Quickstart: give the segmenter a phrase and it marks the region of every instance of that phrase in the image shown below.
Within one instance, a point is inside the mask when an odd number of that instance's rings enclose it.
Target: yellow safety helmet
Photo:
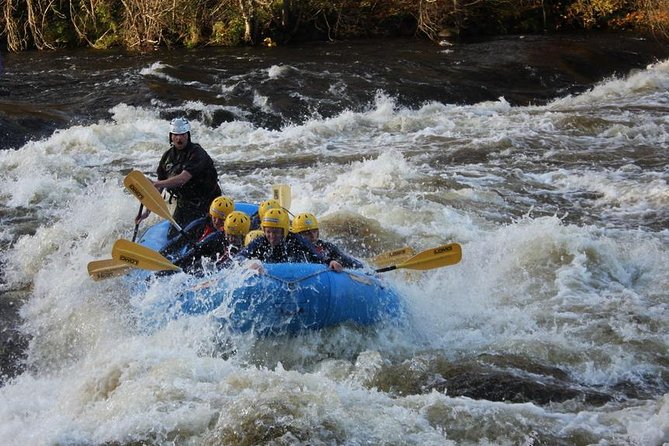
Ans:
[[[249,232],[250,228],[251,221],[247,214],[243,212],[237,211],[232,211],[226,218],[224,224],[224,232],[227,234],[237,236],[245,236]]]
[[[310,230],[319,229],[318,222],[314,214],[305,212],[297,215],[292,222],[291,229],[292,233],[299,233]]]
[[[261,220],[261,228],[271,227],[276,228],[280,228],[284,230],[284,239],[288,234],[290,226],[290,222],[288,212],[281,208],[277,209],[273,208],[268,210],[267,210]]]
[[[252,230],[247,233],[244,240],[244,246],[248,246],[252,241],[259,237],[264,236],[264,232],[261,230]]]
[[[225,219],[234,209],[234,202],[231,198],[223,196],[219,196],[212,201],[209,212],[211,216],[216,218]]]
[[[265,213],[270,209],[280,209],[282,208],[278,200],[274,199],[270,199],[265,201],[261,202],[258,208],[258,216],[261,221]]]

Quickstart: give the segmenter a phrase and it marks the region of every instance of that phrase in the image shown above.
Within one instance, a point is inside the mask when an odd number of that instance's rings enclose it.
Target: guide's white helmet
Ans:
[[[176,118],[171,121],[170,126],[170,134],[182,134],[189,133],[191,129],[189,122],[186,118],[180,117],[181,118]]]

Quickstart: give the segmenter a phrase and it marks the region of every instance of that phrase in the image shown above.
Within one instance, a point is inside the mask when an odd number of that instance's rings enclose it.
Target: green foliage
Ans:
[[[60,17],[55,17],[47,24],[43,30],[43,35],[44,41],[49,43],[52,47],[64,47],[69,45],[76,41],[76,38],[69,22]]]
[[[116,29],[114,28],[109,30],[109,32],[101,36],[93,42],[92,47],[96,49],[107,49],[121,45],[121,37],[116,33]]]
[[[188,29],[189,31],[185,40],[184,41],[184,46],[187,48],[193,48],[198,46],[201,42],[200,28],[197,27],[195,23],[191,23]]]
[[[212,28],[212,32],[209,44],[221,46],[237,46],[243,44],[244,28],[244,23],[241,18],[237,18],[228,23],[221,21],[215,22]]]
[[[92,46],[97,49],[107,49],[121,44],[121,37],[118,32],[119,28],[118,23],[119,17],[113,11],[110,1],[101,1],[96,4],[93,13],[93,31],[87,38],[93,42]]]

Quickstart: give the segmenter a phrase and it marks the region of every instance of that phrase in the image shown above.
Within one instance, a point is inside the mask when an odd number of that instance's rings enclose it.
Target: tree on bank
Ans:
[[[3,46],[12,51],[82,46],[101,48],[117,46],[140,51],[156,47],[181,45],[189,47],[208,45],[232,46],[261,44],[266,37],[280,44],[295,41],[417,35],[436,41],[449,37],[522,33],[537,33],[584,29],[632,30],[665,39],[669,38],[669,0],[105,0],[0,0],[0,9],[4,26],[0,32]]]

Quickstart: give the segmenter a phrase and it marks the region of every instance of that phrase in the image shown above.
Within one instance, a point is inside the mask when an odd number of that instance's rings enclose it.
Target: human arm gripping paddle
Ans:
[[[132,170],[124,179],[124,186],[149,210],[169,221],[179,232],[183,236],[192,244],[195,242],[192,239],[178,224],[172,216],[166,202],[150,180],[140,171]]]
[[[118,262],[124,263],[127,266],[154,271],[171,270],[177,271],[181,269],[172,263],[166,258],[159,253],[142,245],[123,239],[119,239],[114,244],[112,250],[112,257]]]
[[[137,170],[132,170],[124,179],[124,186],[149,210],[157,214],[163,218],[171,222],[178,230],[182,230],[173,218],[165,201],[153,184],[143,173]]]
[[[404,268],[416,270],[427,270],[455,264],[461,260],[462,256],[461,246],[455,242],[450,244],[444,245],[438,247],[425,250],[415,255],[404,262],[375,270],[378,273]]]

